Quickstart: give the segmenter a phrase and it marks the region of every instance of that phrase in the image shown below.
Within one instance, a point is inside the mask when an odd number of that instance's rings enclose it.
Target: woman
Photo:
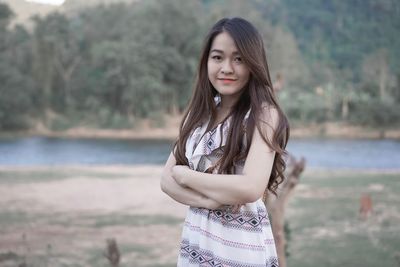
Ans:
[[[279,266],[273,237],[267,211],[262,199],[269,192],[275,193],[278,185],[282,182],[285,165],[283,157],[289,136],[289,127],[288,122],[277,102],[273,90],[262,38],[252,24],[241,18],[224,18],[213,26],[206,38],[200,60],[194,92],[180,127],[179,137],[165,165],[161,181],[161,189],[172,198],[181,203],[190,206],[184,224],[178,266]]]

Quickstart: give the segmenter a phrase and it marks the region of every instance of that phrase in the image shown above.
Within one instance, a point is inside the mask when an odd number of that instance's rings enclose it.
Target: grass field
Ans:
[[[103,254],[105,250],[105,239],[112,237],[116,238],[121,252],[121,267],[163,267],[176,266],[175,262],[178,251],[178,245],[185,209],[166,198],[159,190],[158,183],[161,166],[127,168],[113,167],[93,167],[20,169],[0,168],[0,266],[18,266],[23,262],[32,267],[53,266],[86,266],[103,267],[110,266]],[[393,267],[400,266],[400,173],[387,173],[310,171],[305,171],[287,209],[287,219],[290,231],[288,266],[293,267],[349,266],[354,267]],[[358,214],[360,194],[367,193],[372,196],[374,213],[365,221],[360,219]]]
[[[340,173],[321,172],[317,173],[304,175],[288,208],[288,219],[291,237],[289,244],[289,251],[288,266],[302,267],[331,266],[347,266],[351,267],[382,266],[392,267],[400,266],[400,174]],[[374,213],[371,217],[364,221],[360,219],[358,212],[361,193],[368,193],[372,197]]]

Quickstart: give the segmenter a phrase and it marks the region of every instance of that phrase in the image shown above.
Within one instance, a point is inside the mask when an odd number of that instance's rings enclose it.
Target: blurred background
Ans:
[[[209,28],[222,17],[242,16],[252,22],[263,36],[270,69],[279,100],[290,121],[292,134],[287,149],[296,158],[305,157],[306,165],[285,212],[287,241],[286,253],[288,266],[400,266],[400,2],[393,0],[333,1],[315,0],[250,0],[246,1],[176,0],[53,0],[0,0],[0,266],[171,266],[175,265],[185,208],[168,199],[159,190],[158,179],[177,133],[181,117],[190,97],[203,39]],[[116,240],[121,258],[118,265],[105,257],[111,252],[109,238]],[[368,216],[363,213],[367,198]]]

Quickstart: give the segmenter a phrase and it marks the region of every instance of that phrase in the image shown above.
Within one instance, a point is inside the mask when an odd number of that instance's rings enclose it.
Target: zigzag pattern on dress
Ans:
[[[185,221],[184,226],[185,227],[189,229],[192,233],[196,233],[216,242],[217,242],[224,246],[229,247],[252,251],[263,251],[266,249],[265,245],[274,245],[274,240],[272,239],[265,239],[264,238],[263,243],[254,244],[247,242],[239,242],[227,239],[220,236],[205,229],[202,229],[200,226],[189,223],[191,222]]]
[[[233,213],[227,212],[220,210],[210,210],[201,208],[197,208],[191,207],[191,211],[196,214],[206,217],[216,223],[223,225],[225,227],[252,232],[262,232],[262,226],[270,226],[269,220],[265,212],[263,213],[256,214],[250,211],[248,212]]]
[[[190,244],[189,241],[184,239],[181,244],[180,257],[189,259],[189,263],[201,267],[279,267],[278,263],[278,259],[275,257],[270,257],[265,264],[254,264],[235,261],[228,259],[224,259],[215,255],[212,251],[208,251],[203,249],[200,249],[198,245],[194,244]]]

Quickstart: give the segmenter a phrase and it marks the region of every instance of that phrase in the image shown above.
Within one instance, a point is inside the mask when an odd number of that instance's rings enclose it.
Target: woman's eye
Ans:
[[[241,57],[237,57],[233,60],[237,62],[242,62],[242,61]]]
[[[222,58],[222,57],[218,55],[214,55],[213,57],[212,55],[212,59],[216,60],[217,61],[221,60]]]

